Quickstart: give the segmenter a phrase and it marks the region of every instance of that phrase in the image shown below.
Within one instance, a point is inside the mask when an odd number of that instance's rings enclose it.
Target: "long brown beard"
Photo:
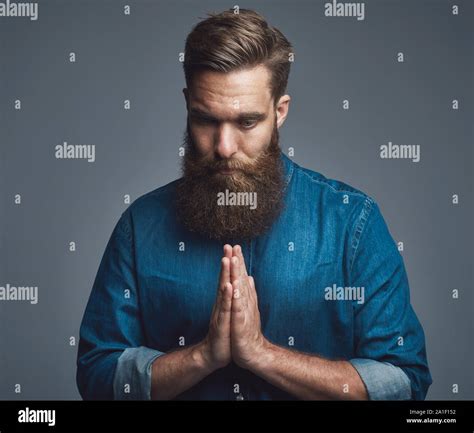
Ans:
[[[176,207],[178,220],[189,230],[211,239],[216,239],[223,242],[238,239],[251,239],[266,232],[278,216],[283,208],[284,178],[284,172],[280,154],[278,129],[275,125],[270,142],[264,151],[250,164],[232,159],[209,160],[198,155],[188,126],[184,137],[185,151],[182,166],[183,177],[177,186],[176,195]],[[226,191],[238,193],[256,193],[257,205],[254,209],[247,205],[218,205],[218,194]],[[231,175],[223,175],[217,172],[224,168],[230,168],[238,170]]]

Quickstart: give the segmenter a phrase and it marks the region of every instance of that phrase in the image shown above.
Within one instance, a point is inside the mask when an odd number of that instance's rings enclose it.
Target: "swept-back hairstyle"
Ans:
[[[246,9],[235,10],[231,9],[217,14],[208,14],[209,18],[198,23],[192,30],[186,39],[184,60],[183,64],[187,88],[191,88],[193,76],[197,71],[210,70],[224,73],[261,65],[266,66],[271,73],[270,86],[272,96],[275,104],[286,91],[293,51],[291,44],[279,30],[270,26],[261,15],[254,11]]]

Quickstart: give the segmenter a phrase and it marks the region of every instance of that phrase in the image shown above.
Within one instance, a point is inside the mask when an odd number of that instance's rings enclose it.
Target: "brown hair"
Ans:
[[[264,18],[255,11],[244,9],[236,10],[230,9],[217,14],[208,14],[209,17],[196,25],[186,39],[184,61],[183,65],[187,87],[191,87],[193,75],[198,71],[209,70],[220,72],[228,72],[256,66],[261,64],[267,67],[271,73],[270,87],[273,98],[274,105],[285,92],[290,70],[290,56],[293,47],[283,34],[277,29],[268,25]]]

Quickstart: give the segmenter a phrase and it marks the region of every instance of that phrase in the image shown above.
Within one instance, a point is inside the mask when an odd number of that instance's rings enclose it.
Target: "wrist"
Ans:
[[[212,361],[211,352],[208,345],[206,340],[205,340],[195,345],[192,352],[192,357],[199,369],[205,371],[208,375],[217,369],[217,368]]]
[[[272,364],[272,359],[273,353],[272,349],[274,345],[264,337],[263,337],[261,342],[254,352],[252,359],[246,368],[254,373],[265,371],[268,366]]]

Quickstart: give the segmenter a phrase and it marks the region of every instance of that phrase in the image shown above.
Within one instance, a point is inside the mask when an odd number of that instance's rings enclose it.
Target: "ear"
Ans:
[[[285,95],[281,96],[276,106],[275,111],[276,109],[277,123],[277,127],[280,128],[283,124],[288,114],[289,109],[289,105],[291,98],[289,95]]]

